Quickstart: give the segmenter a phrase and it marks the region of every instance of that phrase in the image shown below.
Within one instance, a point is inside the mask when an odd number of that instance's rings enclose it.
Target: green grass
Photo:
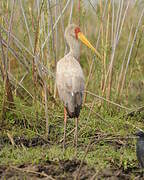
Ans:
[[[27,164],[31,163],[34,164],[38,164],[46,162],[48,160],[56,161],[64,159],[72,159],[75,157],[74,154],[75,150],[74,149],[70,144],[68,148],[67,148],[64,154],[63,155],[62,149],[63,148],[57,145],[43,147],[41,146],[27,148],[19,147],[14,147],[10,145],[5,145],[2,149],[0,153],[0,159],[1,165],[14,165]],[[95,167],[97,170],[101,170],[105,168],[122,168],[125,170],[134,168],[138,166],[137,164],[135,152],[135,146],[133,141],[131,141],[131,145],[122,147],[118,149],[113,145],[104,141],[92,146],[91,150],[88,153],[85,160],[89,166]],[[77,157],[78,159],[82,159],[85,153],[84,149],[78,148],[78,152]]]
[[[95,142],[90,149],[85,159],[88,165],[93,167],[98,171],[108,168],[124,169],[126,171],[130,169],[132,171],[139,166],[136,157],[135,147],[136,139],[132,138],[138,127],[144,130],[144,122],[143,124],[144,113],[142,112],[131,117],[125,118],[126,110],[117,107],[103,102],[101,107],[96,103],[89,118],[89,110],[85,105],[82,109],[79,120],[79,142],[77,158],[81,160],[85,153],[86,148],[91,139]],[[45,138],[45,128],[46,124],[45,120],[44,99],[42,96],[42,88],[38,82],[36,88],[33,83],[32,70],[32,65],[33,57],[22,47],[17,47],[15,41],[11,38],[9,45],[19,57],[22,60],[26,60],[29,66],[29,70],[28,74],[22,82],[22,84],[33,97],[36,95],[36,101],[21,87],[17,84],[26,72],[25,68],[9,51],[8,56],[11,63],[11,72],[18,82],[14,82],[18,90],[13,91],[15,108],[10,110],[5,103],[6,110],[5,119],[0,118],[0,139],[7,138],[7,131],[14,137],[24,137],[29,140],[37,136]],[[50,129],[49,140],[50,144],[45,146],[25,147],[18,146],[14,147],[7,142],[0,147],[0,164],[4,165],[29,163],[36,164],[43,163],[49,160],[57,161],[60,159],[73,159],[75,150],[73,146],[73,133],[67,137],[67,147],[65,153],[62,152],[62,143],[59,142],[63,137],[64,124],[63,121],[63,105],[56,97],[56,103],[52,100],[54,89],[54,80],[48,73],[46,80],[49,91],[48,98],[48,117]],[[144,87],[143,78],[144,71],[143,54],[144,45],[143,26],[143,20],[138,32],[131,57],[122,96],[118,98],[116,92],[118,81],[130,30],[131,25],[133,25],[132,37],[129,44],[131,44],[137,26],[139,8],[136,4],[134,7],[130,6],[129,11],[124,22],[120,40],[116,49],[113,70],[112,87],[110,100],[121,104],[132,109],[140,106],[144,104],[144,95],[143,91]],[[81,29],[95,47],[98,37],[98,30],[101,29],[101,22],[104,28],[104,38],[100,36],[100,40],[98,46],[98,51],[102,54],[107,51],[106,60],[106,74],[108,71],[112,50],[111,34],[112,24],[112,11],[110,11],[110,17],[108,41],[106,45],[106,29],[109,9],[107,9],[102,23],[102,16],[99,4],[96,12],[90,12],[81,7],[81,12],[80,23]],[[103,66],[103,62],[98,60],[91,51],[82,45],[81,48],[81,56],[80,63],[84,72],[86,83],[89,75],[91,62],[94,59],[92,70],[88,85],[87,90],[102,96],[101,83]],[[38,49],[38,53],[40,53],[40,60],[47,68],[50,72],[55,73],[54,56],[52,46],[52,37],[50,37],[49,45],[48,42],[41,52],[42,45],[45,40],[47,35],[51,29],[51,23],[48,29],[49,15],[47,5],[47,1],[44,1],[44,5],[42,10],[43,16],[40,17],[40,29]],[[16,2],[15,7],[16,10],[13,19],[12,32],[25,47],[31,51],[29,39],[20,4]],[[33,0],[23,4],[25,15],[28,22],[28,26],[33,47],[35,43],[37,22],[38,9]],[[70,7],[68,7],[62,18],[57,25],[58,31],[58,37],[57,41],[58,45],[57,54],[57,60],[63,57],[65,49],[62,27],[62,23],[66,28],[69,17]],[[0,20],[3,27],[8,31],[10,17],[12,8],[10,1],[3,0],[0,6],[2,10],[2,17]],[[74,5],[72,22],[76,23],[80,20],[77,8],[77,4],[75,1]],[[4,92],[4,84],[0,75],[0,111],[2,107]],[[74,120],[68,120],[67,127],[67,133],[71,131],[74,127]],[[95,97],[87,95],[86,103],[90,107]],[[8,35],[2,30],[2,38],[8,43]],[[55,23],[55,5],[52,9],[53,13],[53,23]],[[107,97],[108,84],[107,80],[106,91],[103,97]],[[118,7],[115,5],[115,22]],[[62,10],[66,1],[61,1]],[[97,143],[98,137],[103,139]],[[5,55],[8,50],[4,47]],[[102,119],[95,114],[97,113],[102,117]],[[105,42],[102,48],[102,40]],[[127,62],[128,52],[127,54],[126,60]],[[41,1],[39,7],[41,6]]]
[[[89,166],[95,167],[97,170],[101,170],[105,168],[121,168],[125,170],[129,169],[138,168],[138,163],[136,159],[135,144],[136,140],[132,138],[135,131],[136,131],[136,127],[144,128],[141,115],[136,116],[126,119],[123,116],[125,111],[116,111],[112,113],[112,108],[109,112],[103,109],[100,110],[95,106],[93,110],[98,113],[102,114],[104,119],[103,121],[93,113],[87,121],[89,110],[85,108],[82,109],[81,114],[79,121],[79,142],[77,158],[82,159],[85,153],[86,148],[91,138],[93,138],[96,136],[102,137],[101,141],[93,144],[88,153],[85,160]],[[63,121],[62,108],[55,107],[56,114],[53,114],[53,118],[50,118],[50,125],[51,129],[50,134],[50,145],[43,146],[29,147],[31,148],[23,147],[14,147],[6,142],[0,152],[0,164],[18,164],[29,163],[36,164],[45,162],[48,160],[52,160],[57,161],[60,159],[73,159],[75,150],[73,146],[73,133],[67,137],[67,147],[65,152],[63,155],[62,147],[62,143],[58,143],[63,136]],[[12,122],[8,115],[7,124],[8,126],[1,133],[5,138],[7,130],[14,137],[27,137],[25,138],[30,139],[38,135],[45,137],[44,136],[45,128],[45,121],[35,122],[35,128],[28,127],[30,126],[23,127],[23,123],[20,123],[20,126]],[[68,120],[67,127],[67,133],[74,128],[74,120]],[[27,124],[29,123],[30,119],[28,119],[24,122]],[[19,119],[17,119],[17,123],[22,121]],[[57,116],[57,114],[61,114],[61,117]],[[40,111],[38,116],[42,115]],[[39,123],[41,124],[39,128]],[[41,130],[39,129],[41,126]]]
[[[138,168],[138,162],[136,158],[136,152],[135,147],[136,139],[132,138],[137,130],[137,127],[143,129],[144,129],[143,118],[143,112],[142,112],[131,117],[125,118],[126,111],[122,109],[119,109],[112,105],[108,106],[105,102],[101,108],[95,105],[92,112],[89,117],[89,110],[86,106],[82,108],[79,120],[79,134],[78,149],[77,158],[82,160],[85,153],[86,148],[91,139],[94,140],[94,143],[89,150],[85,160],[89,166],[94,167],[98,172],[106,168],[113,168],[122,169],[126,171],[130,170],[133,172],[135,168]],[[3,144],[0,153],[0,164],[6,165],[15,164],[13,165],[28,164],[30,163],[35,164],[39,164],[44,163],[48,160],[57,161],[63,159],[71,159],[75,158],[75,149],[73,146],[73,133],[68,136],[66,140],[67,146],[65,153],[63,155],[62,147],[62,143],[59,142],[63,137],[64,124],[63,121],[63,107],[57,98],[57,105],[53,105],[53,102],[49,100],[48,109],[49,115],[49,119],[50,131],[49,138],[50,144],[46,145],[31,147],[22,147],[18,146],[14,147],[7,142]],[[15,109],[11,111],[6,111],[6,118],[3,122],[2,130],[0,133],[0,138],[7,138],[7,132],[9,132],[13,138],[18,137],[24,137],[31,140],[33,137],[39,136],[45,139],[45,125],[44,106],[40,106],[39,104],[34,104],[31,106],[26,103],[25,100],[21,100],[15,96]],[[72,130],[76,126],[73,119],[68,119],[67,126],[67,133]],[[102,139],[97,143],[97,137]],[[102,119],[98,117],[96,113],[98,113],[102,118]],[[35,114],[37,108],[37,119]]]

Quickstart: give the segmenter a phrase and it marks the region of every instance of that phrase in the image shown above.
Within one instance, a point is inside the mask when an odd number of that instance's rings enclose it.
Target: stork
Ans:
[[[82,102],[84,91],[85,84],[83,71],[80,65],[78,60],[80,56],[80,44],[79,40],[80,40],[86,45],[94,51],[100,57],[99,53],[96,50],[90,43],[83,34],[80,30],[80,28],[74,24],[71,24],[66,28],[65,33],[65,38],[68,44],[70,49],[69,53],[64,56],[63,58],[58,61],[56,71],[56,83],[58,91],[59,96],[62,101],[64,104],[64,129],[63,146],[63,150],[65,149],[66,131],[67,115],[71,118],[75,118],[75,126],[74,141],[76,150],[77,150],[78,134],[78,118],[80,113],[81,105],[82,107]]]

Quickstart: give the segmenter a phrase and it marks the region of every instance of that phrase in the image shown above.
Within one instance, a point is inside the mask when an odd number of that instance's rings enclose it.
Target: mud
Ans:
[[[0,179],[6,179],[13,180],[17,179],[18,180],[27,179],[36,180],[40,179],[61,180],[71,180],[76,179],[81,161],[76,159],[72,159],[74,160],[61,160],[57,162],[55,161],[47,161],[46,163],[37,165],[27,164],[23,164],[19,166],[0,166]],[[98,173],[97,173],[96,169],[88,167],[87,163],[83,163],[79,176],[79,180],[93,180],[95,179],[102,180],[100,179],[117,180],[121,179],[126,180],[130,180],[131,178],[131,169],[128,173],[128,171],[124,172],[123,170],[115,169],[105,169]],[[136,171],[135,175],[135,179],[143,179],[140,175],[140,173]]]
[[[20,166],[10,166],[8,167],[4,166],[0,166],[0,179],[48,179],[67,180],[71,180],[75,178],[77,174],[79,168],[80,162],[79,160],[62,160],[58,162],[50,161],[46,162],[45,164],[35,165],[27,164],[29,165],[24,164]],[[80,172],[80,180],[89,179],[95,174],[95,172],[94,168],[90,168],[84,163]]]

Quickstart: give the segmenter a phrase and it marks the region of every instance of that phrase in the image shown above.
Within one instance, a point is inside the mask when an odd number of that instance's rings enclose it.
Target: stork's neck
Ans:
[[[72,40],[70,44],[69,42],[70,52],[69,53],[76,59],[78,60],[80,56],[80,45],[78,40],[74,40],[73,42]]]

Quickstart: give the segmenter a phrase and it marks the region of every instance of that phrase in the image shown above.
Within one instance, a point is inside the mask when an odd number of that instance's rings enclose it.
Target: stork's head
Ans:
[[[72,43],[77,44],[79,40],[85,44],[85,45],[91,49],[97,54],[97,51],[96,50],[87,39],[81,31],[79,27],[78,26],[74,24],[71,24],[66,28],[65,33],[65,37],[69,45],[71,46]]]
[[[72,37],[77,40],[78,40],[78,33],[81,32],[79,27],[78,26],[74,24],[69,24],[71,25],[68,25],[65,31],[65,36],[68,41],[67,37]]]

